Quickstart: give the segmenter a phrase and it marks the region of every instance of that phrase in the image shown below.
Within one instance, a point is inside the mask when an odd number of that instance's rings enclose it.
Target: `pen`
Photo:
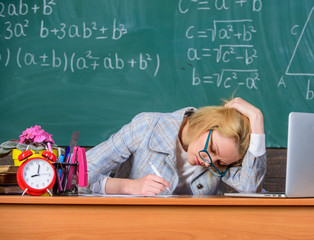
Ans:
[[[66,151],[64,159],[67,160],[68,156],[70,152],[70,148],[68,145],[66,148]]]
[[[150,165],[152,169],[157,176],[162,177],[160,173],[159,172],[151,162],[149,162]],[[165,188],[171,193],[170,189],[167,187]]]

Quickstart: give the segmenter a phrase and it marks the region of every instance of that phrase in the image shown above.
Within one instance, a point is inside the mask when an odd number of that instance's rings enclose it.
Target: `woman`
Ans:
[[[94,193],[113,194],[148,195],[165,194],[187,194],[202,195],[217,194],[221,180],[240,192],[255,192],[260,187],[266,171],[266,156],[263,117],[261,111],[241,98],[236,98],[226,103],[223,107],[208,107],[197,109],[187,108],[171,113],[143,113],[138,115],[128,124],[106,141],[87,152],[87,156],[90,188]],[[109,173],[118,168],[114,178],[110,178]]]

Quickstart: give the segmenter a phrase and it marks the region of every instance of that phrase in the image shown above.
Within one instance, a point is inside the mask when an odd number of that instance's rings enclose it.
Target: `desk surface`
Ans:
[[[212,196],[178,196],[156,197],[134,197],[130,196],[120,197],[112,196],[114,197],[92,196],[52,196],[54,197],[46,196],[4,196],[0,196],[0,204],[43,204],[72,205],[148,205],[156,205],[171,206],[175,205],[182,206],[190,206],[194,205],[201,206],[314,206],[314,198],[242,198],[234,197]]]
[[[42,239],[43,234],[47,240],[66,239],[110,239],[114,240],[137,239],[210,239],[242,239],[312,239],[314,235],[314,199],[308,198],[291,199],[287,198],[236,198],[212,196],[140,197],[118,197],[56,196],[52,197],[32,196],[0,196],[0,239],[21,239],[27,240]]]

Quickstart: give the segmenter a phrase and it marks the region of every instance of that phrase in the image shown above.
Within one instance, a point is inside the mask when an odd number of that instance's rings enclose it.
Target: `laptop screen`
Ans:
[[[289,116],[288,133],[287,156],[286,183],[286,195],[289,197],[314,197],[314,113],[308,113],[292,112]]]

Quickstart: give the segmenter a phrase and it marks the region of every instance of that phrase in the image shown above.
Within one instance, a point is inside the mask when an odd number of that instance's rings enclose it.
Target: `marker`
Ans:
[[[58,161],[59,163],[63,163],[64,161],[64,155],[61,154]],[[62,169],[59,169],[58,173],[59,171],[59,177],[61,180],[62,170]]]
[[[159,172],[151,162],[149,162],[150,165],[152,169],[157,176],[162,177],[160,173]],[[167,187],[165,188],[171,193],[170,189]]]

